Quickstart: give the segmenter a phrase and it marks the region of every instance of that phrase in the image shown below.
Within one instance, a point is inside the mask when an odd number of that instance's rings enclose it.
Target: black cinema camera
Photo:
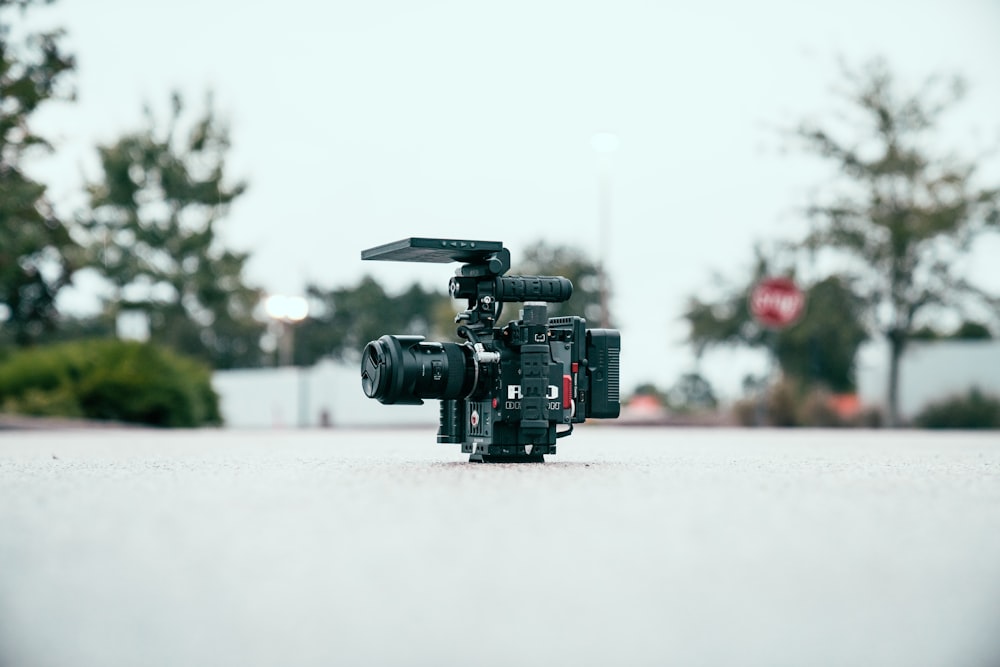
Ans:
[[[361,259],[445,263],[454,261],[463,263],[449,283],[451,297],[468,299],[468,309],[456,315],[457,333],[464,343],[425,341],[422,335],[384,335],[365,346],[360,367],[364,394],[385,404],[422,404],[424,399],[441,399],[438,442],[460,444],[473,462],[542,462],[545,454],[556,454],[556,439],[571,434],[574,425],[590,418],[618,418],[620,411],[619,385],[620,332],[612,329],[588,329],[582,316],[547,317],[547,304],[567,301],[572,293],[572,282],[561,276],[503,276],[510,267],[510,253],[500,242],[419,238],[411,238],[361,251]],[[525,302],[520,319],[500,328],[495,326],[505,302]]]

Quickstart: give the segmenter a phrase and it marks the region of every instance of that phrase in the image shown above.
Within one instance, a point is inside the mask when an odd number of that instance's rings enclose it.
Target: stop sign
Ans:
[[[764,327],[775,329],[779,329],[789,326],[798,320],[804,310],[805,302],[805,295],[795,284],[791,279],[780,277],[762,279],[753,289],[749,297],[749,309],[754,318]]]

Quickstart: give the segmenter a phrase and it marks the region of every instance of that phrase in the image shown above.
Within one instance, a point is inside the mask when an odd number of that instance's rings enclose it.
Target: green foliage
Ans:
[[[248,255],[223,248],[215,231],[231,204],[245,189],[245,183],[227,184],[225,177],[225,154],[229,147],[228,130],[214,118],[210,100],[203,115],[186,124],[181,97],[174,94],[171,117],[161,129],[147,108],[147,126],[98,149],[101,168],[100,180],[89,185],[90,210],[82,214],[75,231],[85,232],[74,238],[47,201],[45,187],[26,176],[23,163],[33,151],[51,149],[45,140],[31,131],[30,118],[46,101],[73,97],[64,82],[75,66],[74,59],[61,51],[62,31],[28,34],[20,44],[12,43],[8,15],[48,3],[44,0],[0,0],[0,323],[0,344],[26,345],[81,335],[96,327],[106,332],[122,310],[140,309],[148,315],[151,339],[223,368],[261,365],[260,339],[265,325],[252,316],[260,298],[259,291],[244,284],[243,271]],[[55,310],[56,296],[82,266],[94,268],[110,282],[115,291],[99,321],[56,329],[65,322]]]
[[[928,325],[924,325],[914,330],[907,340],[911,341],[970,340],[991,340],[993,336],[991,329],[984,323],[968,320],[963,322],[951,332],[946,333]]]
[[[762,249],[758,245],[754,250],[754,260],[750,276],[745,282],[740,280],[733,284],[725,284],[725,277],[715,276],[723,294],[718,299],[710,301],[691,296],[683,315],[689,326],[688,342],[694,347],[696,356],[701,357],[709,348],[727,345],[759,347],[769,344],[767,332],[754,321],[748,309],[747,300],[753,286],[763,278],[775,272]]]
[[[928,325],[924,325],[916,329],[910,334],[909,339],[911,341],[933,341],[945,339],[946,337],[934,328]]]
[[[523,259],[514,265],[507,275],[531,275],[562,276],[573,282],[573,295],[567,302],[548,304],[548,313],[550,317],[573,315],[585,317],[590,326],[600,326],[600,292],[598,264],[587,257],[580,249],[565,245],[555,245],[542,241],[531,245],[523,254]],[[505,312],[505,320],[516,319],[517,313],[516,303],[508,307],[509,312]]]
[[[356,361],[367,343],[385,334],[407,334],[422,335],[431,340],[457,340],[455,315],[466,308],[466,300],[456,301],[443,292],[428,290],[415,283],[399,294],[388,294],[376,278],[366,275],[355,286],[327,289],[313,284],[306,287],[310,304],[310,317],[295,327],[294,364],[309,365],[324,357]],[[574,294],[570,301],[562,304],[549,304],[549,316],[590,313],[600,298],[596,290],[596,266],[574,248],[538,243],[526,254],[524,262],[506,275],[560,275],[574,282]],[[509,304],[502,316],[501,323],[517,318],[518,304]]]
[[[993,337],[991,330],[985,325],[979,322],[969,321],[964,321],[951,336],[951,338],[961,340],[991,340]]]
[[[973,388],[966,394],[951,397],[927,406],[914,418],[914,426],[930,429],[1000,429],[1000,397],[987,395],[978,388]]]
[[[38,344],[49,344],[79,340],[85,340],[101,338],[114,338],[116,334],[116,325],[106,314],[84,317],[70,317],[61,314],[54,329],[39,338]]]
[[[101,179],[89,185],[90,209],[81,224],[87,231],[91,263],[112,285],[115,293],[107,307],[112,318],[125,309],[139,309],[148,313],[151,339],[203,360],[218,368],[261,365],[259,342],[265,325],[253,317],[261,292],[245,284],[243,274],[248,255],[225,248],[218,238],[217,227],[233,201],[247,189],[245,183],[226,184],[225,157],[230,145],[227,128],[216,119],[209,99],[204,113],[181,130],[185,118],[183,100],[176,93],[172,100],[172,114],[162,130],[150,110],[146,111],[146,127],[99,148]]]
[[[927,147],[937,143],[930,138],[942,115],[963,98],[964,84],[958,76],[949,80],[933,77],[915,91],[902,90],[883,61],[875,59],[859,71],[845,70],[846,112],[839,111],[825,124],[805,123],[795,131],[807,149],[836,167],[843,179],[825,185],[807,212],[814,226],[801,245],[810,251],[832,255],[848,266],[854,291],[865,305],[865,315],[872,328],[887,337],[891,348],[889,379],[889,422],[897,422],[899,361],[904,348],[924,320],[968,306],[991,308],[995,299],[969,282],[964,272],[966,265],[959,260],[979,236],[1000,226],[1000,188],[977,186],[976,164],[960,161],[950,154],[933,155]],[[836,127],[837,119],[846,120],[846,126]]]
[[[797,324],[779,332],[775,341],[775,351],[783,372],[792,377],[799,378],[808,384],[822,386],[834,392],[849,392],[855,389],[855,361],[858,348],[867,336],[861,321],[862,303],[839,276],[830,276],[806,289],[807,311]]]
[[[295,365],[308,365],[324,357],[345,360],[358,360],[365,344],[385,334],[408,334],[423,335],[433,339],[444,333],[435,328],[434,315],[446,306],[454,317],[453,301],[442,293],[427,290],[415,283],[398,295],[389,295],[373,277],[366,275],[354,286],[327,290],[315,285],[307,286],[307,295],[311,302],[310,317],[295,327]]]
[[[831,276],[805,289],[806,309],[802,318],[792,326],[775,332],[763,328],[756,323],[749,310],[748,297],[755,284],[764,277],[777,274],[772,262],[766,259],[761,249],[757,247],[755,260],[749,280],[725,287],[723,295],[715,302],[692,298],[684,314],[689,324],[689,340],[699,356],[712,347],[730,345],[772,349],[785,375],[838,392],[853,391],[855,384],[855,359],[858,348],[867,337],[861,318],[863,305],[843,278]]]
[[[105,340],[91,340],[36,347],[15,353],[0,361],[0,410],[24,414],[84,418],[145,424],[164,427],[194,427],[221,423],[217,396],[211,385],[210,370],[202,364],[154,344]]]
[[[68,99],[72,96],[63,83],[75,66],[74,59],[61,50],[62,32],[31,33],[19,45],[11,42],[7,14],[42,2],[1,0],[0,5],[0,321],[4,321],[4,337],[21,346],[30,344],[53,326],[57,316],[55,302],[58,291],[68,283],[80,260],[79,251],[66,226],[55,214],[46,196],[46,187],[27,176],[24,166],[31,153],[51,149],[45,140],[32,131],[30,120],[37,110],[49,100]]]
[[[673,410],[684,413],[711,411],[716,409],[718,405],[718,400],[710,383],[700,373],[684,373],[670,389],[667,394],[667,404]]]
[[[1000,227],[1000,188],[977,186],[975,164],[930,154],[931,136],[941,116],[960,100],[964,91],[960,78],[947,82],[933,78],[915,92],[901,91],[884,62],[875,60],[859,71],[845,70],[847,105],[825,124],[803,124],[793,132],[808,150],[834,166],[841,177],[825,184],[806,212],[812,223],[811,231],[800,241],[786,246],[798,255],[821,260],[838,271],[808,288],[806,316],[797,325],[770,336],[755,326],[745,309],[746,296],[755,281],[771,271],[759,252],[751,282],[726,292],[716,303],[692,299],[684,315],[691,327],[690,340],[698,353],[718,344],[772,345],[786,378],[817,385],[808,391],[850,391],[854,385],[854,358],[859,345],[868,334],[884,334],[890,344],[888,424],[897,424],[899,360],[907,342],[917,337],[937,338],[942,336],[927,324],[946,312],[996,312],[997,298],[974,286],[964,275],[965,263],[960,261],[978,237]],[[776,423],[803,423],[797,398],[807,393],[783,385],[774,391]],[[961,327],[956,336],[989,336],[987,325]],[[822,399],[814,399],[813,420],[821,422]]]
[[[667,404],[667,392],[663,391],[653,383],[645,382],[647,383],[641,383],[632,391],[632,396],[653,396],[659,403],[663,405]]]

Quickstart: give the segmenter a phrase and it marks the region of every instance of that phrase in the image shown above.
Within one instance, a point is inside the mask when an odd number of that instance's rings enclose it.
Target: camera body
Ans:
[[[504,276],[510,265],[509,251],[499,242],[444,239],[411,238],[362,251],[362,260],[377,260],[463,263],[449,283],[451,297],[468,301],[468,309],[456,315],[457,333],[464,343],[432,342],[415,335],[384,335],[366,345],[361,360],[362,387],[367,396],[386,404],[422,404],[424,399],[441,400],[437,442],[459,444],[474,462],[542,462],[545,454],[556,454],[556,440],[572,433],[573,425],[589,418],[618,418],[620,411],[619,377],[620,359],[620,332],[612,329],[588,329],[582,316],[547,317],[547,304],[567,301],[573,292],[570,280],[557,276]],[[523,302],[520,318],[499,328],[496,324],[505,302]]]

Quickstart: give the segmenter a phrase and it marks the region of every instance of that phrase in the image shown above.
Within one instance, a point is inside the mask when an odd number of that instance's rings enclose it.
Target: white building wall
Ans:
[[[926,405],[966,392],[976,386],[985,393],[1000,396],[1000,341],[989,340],[979,341],[948,340],[910,342],[901,361],[899,387],[899,406],[901,418],[911,419]],[[865,345],[859,352],[858,375],[858,388],[861,401],[867,405],[884,407],[886,403],[888,380],[889,353],[888,344],[881,343]]]
[[[220,407],[226,428],[249,428],[316,427],[328,423],[334,426],[406,425],[437,425],[439,413],[439,400],[426,401],[422,406],[384,405],[362,393],[360,366],[324,361],[310,368],[302,369],[291,367],[218,371],[213,374],[212,384],[220,397]]]
[[[249,428],[315,427],[324,425],[325,419],[335,426],[416,425],[437,426],[439,411],[438,400],[425,401],[423,406],[385,405],[365,396],[361,388],[360,369],[355,365],[326,361],[308,369],[284,368],[217,371],[213,376],[213,385],[220,396],[220,407],[226,427]],[[903,357],[900,378],[900,414],[905,419],[912,418],[927,404],[979,387],[982,391],[1000,396],[1000,341],[937,341],[911,343]],[[863,405],[885,407],[888,375],[888,346],[881,342],[863,345],[858,356],[858,392]]]

